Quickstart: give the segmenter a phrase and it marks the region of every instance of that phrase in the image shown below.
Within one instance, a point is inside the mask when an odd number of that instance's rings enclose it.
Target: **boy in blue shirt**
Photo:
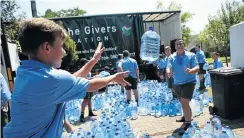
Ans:
[[[164,59],[162,54],[160,54],[159,58],[155,61],[156,67],[156,73],[158,77],[159,79],[160,77],[160,81],[165,81],[165,69],[167,64],[166,63],[165,59]]]
[[[192,98],[193,93],[194,91],[196,80],[196,74],[199,70],[198,61],[197,63],[196,55],[193,53],[184,50],[185,46],[184,42],[182,39],[178,39],[175,43],[176,52],[172,54],[168,60],[167,71],[169,77],[173,76],[174,80],[174,84],[175,92],[180,100],[182,107],[184,115],[180,120],[177,120],[177,122],[184,122],[181,128],[177,129],[180,134],[184,134],[184,133],[191,124],[192,113],[190,108],[189,103]]]
[[[88,105],[88,108],[89,112],[88,116],[96,116],[92,111],[92,104],[91,99],[93,95],[93,93],[86,93],[86,95],[83,100],[81,105],[81,109],[80,122],[86,122],[84,117],[84,113],[86,105]],[[80,61],[80,66],[82,67],[89,62],[88,61],[86,58],[82,58]],[[91,73],[92,72],[89,72],[86,78],[89,79],[91,79],[92,78]]]
[[[129,73],[128,77],[127,75],[125,79],[126,80],[131,84],[131,86],[127,86],[125,87],[127,94],[127,103],[129,104],[131,100],[131,90],[133,90],[135,97],[135,99],[137,103],[137,105],[139,105],[138,101],[138,97],[137,84],[138,84],[140,80],[139,79],[139,70],[138,65],[135,59],[130,58],[130,55],[128,50],[124,50],[123,53],[123,57],[124,57],[122,62],[120,62],[118,66],[120,71],[122,72],[124,71],[128,71]]]
[[[73,74],[66,71],[57,69],[61,66],[62,59],[65,52],[63,48],[63,44],[67,36],[66,31],[61,26],[50,20],[42,18],[34,18],[32,19],[26,20],[21,24],[19,38],[19,42],[22,50],[29,58],[29,60],[23,61],[21,66],[18,66],[11,106],[11,121],[4,128],[3,132],[5,138],[25,137],[60,138],[61,136],[64,123],[65,107],[65,102],[71,100],[84,98],[87,92],[93,92],[105,86],[111,82],[115,82],[127,85],[131,85],[123,79],[128,73],[123,72],[103,78],[95,78],[91,80],[84,79],[100,58],[102,53],[104,50],[100,42],[91,60],[79,70]]]
[[[203,67],[206,62],[206,58],[204,52],[200,49],[200,45],[197,44],[195,48],[196,52],[196,55],[199,66],[199,70],[198,75],[199,75],[200,85],[199,90],[202,90],[206,88],[205,86],[205,82],[204,84],[205,80],[204,75],[206,72],[207,71],[203,69]]]
[[[223,67],[223,64],[221,60],[219,60],[218,56],[220,55],[216,52],[213,52],[212,55],[213,60],[214,58],[213,67],[215,69],[222,67]]]

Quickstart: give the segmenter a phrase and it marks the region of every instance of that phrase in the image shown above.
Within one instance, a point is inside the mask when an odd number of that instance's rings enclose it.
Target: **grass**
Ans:
[[[225,57],[219,57],[220,60],[224,63],[226,63]],[[211,58],[207,58],[208,63],[213,63],[213,59]],[[230,63],[230,57],[227,57],[228,63]]]

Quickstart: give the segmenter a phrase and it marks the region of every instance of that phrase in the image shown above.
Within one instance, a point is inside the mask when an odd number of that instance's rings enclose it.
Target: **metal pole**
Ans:
[[[31,0],[31,7],[32,13],[32,17],[37,17],[37,13],[36,4],[35,0]]]

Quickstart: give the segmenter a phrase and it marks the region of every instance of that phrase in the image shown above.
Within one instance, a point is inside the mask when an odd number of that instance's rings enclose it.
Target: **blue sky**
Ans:
[[[156,11],[157,3],[158,0],[36,0],[37,10],[39,15],[43,15],[47,9],[58,10],[62,9],[66,9],[78,6],[78,7],[87,11],[87,15],[100,14],[122,13],[131,12],[139,12]],[[176,0],[177,3],[181,4],[183,8],[183,12],[185,11],[189,11],[195,14],[192,20],[191,19],[187,25],[192,29],[192,34],[198,34],[204,27],[208,22],[208,15],[217,15],[217,10],[220,9],[221,3],[226,1],[224,0]],[[19,12],[26,12],[28,18],[32,18],[31,11],[30,0],[16,0],[21,9],[20,8]],[[173,0],[160,0],[167,6]],[[237,0],[240,1],[242,0]]]

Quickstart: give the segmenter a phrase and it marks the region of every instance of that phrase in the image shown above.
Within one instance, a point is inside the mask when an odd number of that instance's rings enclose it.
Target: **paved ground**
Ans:
[[[179,117],[164,117],[156,118],[152,116],[138,116],[140,117],[136,120],[128,120],[130,123],[133,130],[137,137],[142,136],[143,136],[143,134],[147,133],[153,138],[165,138],[170,135],[176,136],[174,137],[176,138],[180,138],[180,137],[177,133],[173,133],[175,129],[180,127],[182,123],[178,123],[174,121]],[[240,137],[244,137],[244,116],[243,118],[236,120],[227,120],[221,119],[224,124],[228,125],[233,129],[234,133]],[[212,117],[209,114],[208,108],[204,108],[204,113],[199,116],[194,118],[194,121],[197,121],[200,127],[204,127],[202,126]],[[92,120],[96,118],[99,118],[99,116],[98,117],[88,118],[87,116],[87,123],[82,124],[80,123],[75,124],[74,127],[76,129],[80,128],[80,127],[87,130]],[[94,112],[99,115],[101,113],[99,112]],[[66,131],[65,133],[64,131],[64,135],[67,135]]]

